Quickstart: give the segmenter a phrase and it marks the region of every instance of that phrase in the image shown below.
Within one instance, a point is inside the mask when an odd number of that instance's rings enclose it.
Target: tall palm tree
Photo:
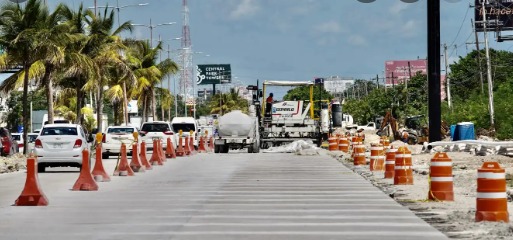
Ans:
[[[222,115],[227,113],[233,110],[240,110],[245,113],[248,111],[249,103],[246,99],[242,98],[239,94],[239,89],[231,88],[229,93],[223,93],[214,95],[210,101],[208,105],[210,108],[212,114],[218,114]]]
[[[44,20],[48,15],[48,10],[42,5],[40,0],[29,0],[23,8],[18,4],[8,3],[0,7],[0,46],[6,51],[12,62],[21,65],[25,73],[28,73],[31,65],[41,58],[41,50],[37,45],[37,31],[45,26]],[[23,121],[24,129],[23,133],[25,146],[27,146],[29,119],[29,115],[28,96],[29,74],[25,74],[23,82],[23,94],[22,98],[23,104]],[[27,153],[27,148],[24,148],[24,153]]]

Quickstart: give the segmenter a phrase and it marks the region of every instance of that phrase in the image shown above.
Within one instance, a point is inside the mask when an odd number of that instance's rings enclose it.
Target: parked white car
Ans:
[[[193,143],[197,150],[198,144],[196,137],[197,139],[197,134],[198,128],[196,120],[192,117],[176,117],[172,119],[171,125],[173,130],[175,134],[175,142],[178,142],[179,132],[181,130],[182,130],[183,136],[187,136],[191,137],[190,135],[190,131],[192,131]]]
[[[170,123],[162,121],[155,121],[151,122],[146,122],[141,125],[140,136],[141,141],[144,141],[148,150],[153,150],[153,140],[160,140],[162,143],[162,147],[165,149],[167,145],[167,138],[170,138],[173,145],[176,147],[176,143],[174,137],[174,133],[172,130]]]
[[[17,142],[17,149],[19,153],[23,153],[24,149],[24,142],[23,133],[12,133],[11,135],[13,139]]]
[[[129,148],[130,144],[134,142],[133,132],[140,132],[136,127],[130,126],[109,126],[103,135],[102,142],[102,158],[105,159],[112,155],[119,155],[121,148],[121,144],[124,143],[127,147],[127,151],[130,155],[133,149]]]
[[[38,172],[44,172],[47,167],[65,167],[69,166],[82,168],[82,151],[89,148],[89,144],[84,130],[79,124],[47,124],[42,129],[35,142],[35,152],[38,158]]]

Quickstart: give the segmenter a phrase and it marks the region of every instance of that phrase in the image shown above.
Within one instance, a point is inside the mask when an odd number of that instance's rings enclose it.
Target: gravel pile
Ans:
[[[26,158],[23,154],[19,153],[9,157],[0,157],[0,174],[19,171],[25,169],[26,169]]]

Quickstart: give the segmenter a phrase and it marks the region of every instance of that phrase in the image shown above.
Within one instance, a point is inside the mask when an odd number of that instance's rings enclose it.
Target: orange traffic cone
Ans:
[[[176,158],[176,156],[173,144],[172,143],[170,138],[168,136],[167,140],[166,153],[166,157],[169,158]]]
[[[189,138],[187,135],[185,138],[185,142],[184,149],[185,155],[191,155],[191,152],[189,144]]]
[[[139,160],[139,154],[138,147],[138,143],[134,143],[132,147],[132,159],[130,164],[130,168],[135,172],[144,172],[144,166],[142,166]]]
[[[209,143],[209,147],[211,150],[212,152],[214,148],[214,138],[212,137],[210,137]]]
[[[178,146],[176,150],[176,156],[181,157],[185,155],[184,149],[182,145],[182,140],[183,140],[181,136],[179,138],[179,142]]]
[[[93,176],[91,173],[89,165],[89,151],[87,150],[83,150],[82,153],[82,165],[81,169],[80,174],[72,189],[74,191],[96,191],[98,190],[98,186],[93,178]]]
[[[144,166],[145,170],[152,170],[152,166],[151,165],[148,161],[146,155],[146,143],[143,141],[141,144],[141,155],[140,153],[141,164]]]
[[[22,191],[20,196],[15,201],[14,206],[47,206],[49,202],[47,198],[41,189],[39,184],[38,177],[36,170],[36,165],[37,165],[35,157],[28,157],[27,160],[27,177],[25,183],[24,189]]]
[[[199,142],[198,153],[207,152],[205,148],[205,146],[203,136],[200,136]]]
[[[163,164],[160,158],[158,148],[159,148],[158,144],[156,140],[154,140],[153,143],[153,150],[152,155],[149,162],[153,165],[163,165]]]
[[[122,143],[121,146],[121,155],[119,163],[114,172],[114,176],[133,176],[135,175],[128,163],[127,157],[126,146],[126,145]]]
[[[162,141],[158,141],[159,147],[159,155],[161,162],[166,162],[167,160],[167,159],[164,152],[163,145]]]
[[[110,177],[109,176],[105,170],[103,166],[102,159],[102,151],[101,144],[98,144],[96,148],[96,158],[94,167],[92,171],[92,174],[96,182],[108,182],[110,181]]]
[[[190,143],[189,141],[189,146],[191,154],[192,155],[197,153],[195,149],[194,143],[194,139],[191,135],[189,138]]]

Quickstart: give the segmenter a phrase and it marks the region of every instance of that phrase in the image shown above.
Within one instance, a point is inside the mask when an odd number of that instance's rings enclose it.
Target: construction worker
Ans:
[[[273,99],[273,93],[270,93],[266,100],[266,116],[267,114],[269,115],[271,114],[272,104],[274,100]]]

